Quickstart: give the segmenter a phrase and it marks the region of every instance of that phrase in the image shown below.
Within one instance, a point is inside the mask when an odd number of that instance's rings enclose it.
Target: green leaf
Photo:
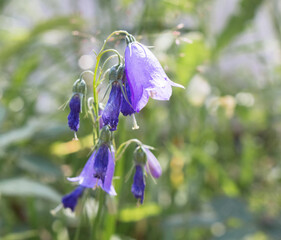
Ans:
[[[39,35],[51,30],[56,29],[66,29],[73,30],[75,29],[82,24],[82,20],[81,19],[74,16],[65,16],[67,17],[62,16],[64,17],[59,17],[50,19],[46,21],[44,21],[35,26],[28,34],[22,36],[18,41],[14,41],[10,43],[6,44],[5,48],[1,49],[0,57],[0,61],[4,64],[8,63],[7,59],[13,56],[14,56],[18,55],[20,51],[24,49],[35,41],[35,38]]]
[[[241,0],[239,6],[239,11],[231,17],[218,37],[217,40],[216,46],[213,53],[215,55],[228,44],[240,33],[245,29],[251,19],[252,20],[254,17],[256,12],[263,1],[264,0]]]
[[[0,194],[4,196],[14,196],[23,197],[30,196],[37,197],[56,202],[59,202],[61,198],[61,195],[55,191],[55,190],[48,186],[34,181],[26,178],[15,178],[11,179],[8,179],[0,181]]]
[[[28,231],[16,233],[12,233],[7,235],[2,238],[2,240],[19,240],[30,239],[37,236],[38,235],[38,231],[36,230],[30,230]]]
[[[57,177],[61,175],[61,173],[58,167],[49,161],[47,159],[40,156],[36,156],[32,155],[30,156],[23,156],[23,157],[19,159],[18,163],[19,167],[20,167],[25,170],[33,173],[45,175],[46,176]]]

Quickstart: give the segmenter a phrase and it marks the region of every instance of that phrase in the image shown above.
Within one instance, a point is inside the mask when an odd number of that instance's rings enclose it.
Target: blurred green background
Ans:
[[[133,239],[252,240],[281,239],[281,189],[280,185],[281,173],[280,156],[281,114],[281,4],[280,0],[149,0],[145,1],[127,0],[108,1],[102,0],[47,0],[0,0],[0,240],[48,239],[73,240],[77,227],[81,226],[79,239],[91,239],[93,221],[97,208],[97,191],[89,191],[84,204],[79,203],[75,216],[68,211],[60,211],[54,216],[49,212],[60,203],[61,196],[73,190],[73,185],[65,177],[79,174],[88,157],[92,142],[90,121],[83,117],[78,135],[80,142],[72,141],[73,134],[67,127],[68,106],[64,111],[58,109],[71,95],[72,84],[83,70],[94,68],[95,58],[92,50],[99,51],[103,41],[113,30],[123,29],[129,31],[142,43],[153,47],[153,51],[172,80],[185,86],[185,90],[174,88],[170,102],[151,101],[136,117],[141,129],[132,131],[132,120],[121,117],[116,135],[116,146],[131,138],[138,138],[146,144],[156,147],[155,153],[163,169],[163,174],[156,184],[148,177],[144,204],[138,208],[131,192],[132,176],[126,183],[125,178],[132,164],[133,145],[117,163],[115,185],[119,196],[105,200],[107,206],[101,225],[103,239]],[[108,45],[124,53],[125,43],[117,38]],[[91,95],[91,76],[85,75]]]

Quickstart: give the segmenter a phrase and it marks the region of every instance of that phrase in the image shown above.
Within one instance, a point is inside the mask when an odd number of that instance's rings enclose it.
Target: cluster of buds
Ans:
[[[65,208],[69,208],[73,211],[86,188],[95,189],[99,187],[107,193],[111,195],[117,195],[112,182],[115,168],[115,150],[112,143],[113,139],[113,132],[117,130],[120,112],[125,116],[133,115],[145,107],[148,102],[149,98],[160,100],[169,100],[172,94],[172,90],[171,86],[184,87],[171,81],[167,76],[159,62],[150,50],[142,44],[136,41],[133,36],[124,31],[117,31],[110,35],[105,42],[100,52],[97,56],[98,61],[104,53],[111,51],[118,55],[119,63],[113,66],[107,71],[109,78],[108,89],[111,87],[107,103],[103,110],[99,109],[96,87],[101,81],[96,81],[97,72],[93,73],[94,77],[93,90],[94,97],[88,106],[88,112],[92,115],[91,119],[93,123],[95,135],[98,137],[92,153],[79,176],[77,177],[68,178],[69,181],[78,183],[78,186],[73,191],[62,198],[62,203]],[[133,142],[137,143],[132,163],[135,170],[131,192],[142,205],[144,199],[145,185],[145,175],[150,175],[154,178],[159,178],[162,173],[160,164],[150,150],[152,148],[143,144],[138,140],[134,139],[126,142],[119,147],[126,146]],[[76,134],[79,128],[79,115],[82,111],[83,105],[86,106],[87,90],[86,84],[81,75],[80,79],[76,80],[73,86],[73,93],[69,103],[70,112],[68,116],[68,125],[75,135],[75,139],[77,139]],[[120,54],[114,49],[103,50],[108,39],[114,34],[121,34],[125,34],[127,46],[125,50],[124,62]],[[136,124],[133,128],[138,128]]]

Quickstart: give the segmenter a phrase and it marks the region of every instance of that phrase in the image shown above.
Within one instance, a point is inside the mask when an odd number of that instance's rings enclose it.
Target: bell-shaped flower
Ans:
[[[62,203],[64,208],[69,208],[73,211],[74,211],[77,204],[79,198],[82,196],[85,189],[85,187],[81,186],[79,186],[75,188],[75,190],[70,193],[66,195],[62,198]]]
[[[70,112],[68,116],[68,123],[69,127],[72,131],[77,132],[79,128],[79,124],[80,120],[79,115],[82,110],[82,103],[85,98],[87,92],[87,88],[86,83],[81,77],[80,79],[76,80],[73,86],[72,92],[73,92],[71,99],[69,102]]]
[[[135,198],[139,199],[141,204],[143,203],[145,186],[145,175],[144,170],[154,178],[158,178],[161,176],[162,172],[161,166],[156,158],[151,152],[147,146],[143,145],[137,147],[134,152],[134,157],[135,171],[134,180],[132,186],[131,191],[135,197]]]
[[[131,188],[131,192],[132,192],[136,199],[140,199],[140,202],[142,205],[144,198],[145,182],[144,171],[142,166],[140,165],[136,165],[135,168],[135,173],[132,186]]]
[[[106,192],[111,195],[117,195],[112,183],[115,167],[114,159],[114,155],[113,146],[110,150],[106,145],[102,145],[97,151],[94,151],[88,160],[82,171],[78,177],[68,178],[69,181],[74,182],[78,182],[80,186],[88,188],[94,188],[98,186],[102,188]],[[95,171],[98,170],[98,173]]]
[[[130,89],[132,106],[135,112],[139,112],[147,103],[150,97],[156,100],[169,100],[171,96],[172,92],[171,86],[185,88],[181,85],[173,82],[168,78],[161,65],[157,59],[154,55],[147,47],[142,44],[131,39],[125,51],[125,70]]]

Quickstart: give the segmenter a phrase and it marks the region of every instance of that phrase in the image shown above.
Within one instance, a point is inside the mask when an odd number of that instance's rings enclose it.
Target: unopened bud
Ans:
[[[110,68],[109,75],[109,81],[111,82],[112,81],[116,81],[117,79],[117,75],[118,65],[114,65],[114,66]]]
[[[118,80],[122,80],[123,78],[125,66],[124,65],[120,65],[118,68],[117,73],[117,78]]]
[[[146,153],[144,151],[141,147],[137,147],[134,152],[134,159],[135,165],[140,165],[145,166],[147,159]]]
[[[108,125],[107,125],[103,127],[100,132],[100,137],[99,139],[101,143],[109,143],[111,139],[111,133],[109,129]]]
[[[83,80],[85,79],[77,79],[73,85],[73,90],[72,88],[73,93],[79,93],[83,95],[84,97],[86,94],[87,90],[87,86],[85,81]]]

